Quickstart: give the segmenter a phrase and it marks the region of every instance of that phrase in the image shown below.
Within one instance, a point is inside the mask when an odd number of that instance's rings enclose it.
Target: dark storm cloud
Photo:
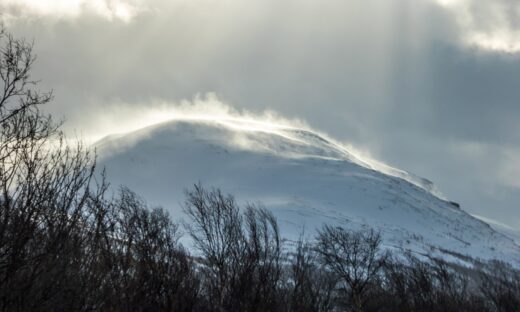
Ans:
[[[35,39],[39,57],[34,74],[43,79],[42,86],[55,89],[56,98],[49,110],[68,119],[67,130],[76,129],[87,136],[100,128],[98,120],[114,114],[122,106],[125,112],[154,106],[157,101],[173,103],[213,91],[223,100],[236,107],[259,112],[271,108],[284,116],[304,119],[312,126],[370,152],[377,158],[435,181],[448,197],[462,202],[464,209],[520,227],[520,185],[514,171],[520,166],[520,56],[510,51],[497,51],[467,40],[476,33],[492,36],[494,29],[507,33],[516,26],[503,14],[485,15],[486,10],[467,1],[454,1],[444,7],[428,0],[360,1],[285,1],[165,1],[156,0],[148,2],[134,2],[139,12],[130,20],[115,19],[90,11],[73,18],[52,18],[44,14],[10,20],[10,28],[16,33]],[[470,16],[470,22],[461,22],[460,16]],[[500,6],[510,3],[502,0]]]

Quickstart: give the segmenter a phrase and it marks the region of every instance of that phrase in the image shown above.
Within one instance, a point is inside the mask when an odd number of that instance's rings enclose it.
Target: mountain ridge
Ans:
[[[205,185],[218,187],[242,200],[261,202],[274,213],[279,220],[282,234],[290,239],[296,237],[304,227],[311,232],[325,223],[361,228],[369,226],[381,231],[388,247],[435,255],[448,256],[442,249],[486,260],[497,258],[512,263],[520,263],[520,247],[511,239],[493,229],[486,223],[473,217],[440,196],[432,182],[380,163],[367,161],[350,152],[347,148],[311,130],[232,119],[185,119],[165,122],[128,133],[105,137],[95,145],[99,152],[101,165],[106,166],[109,181],[115,184],[125,184],[144,196],[151,203],[165,207],[176,217],[182,217],[183,190],[200,181]]]

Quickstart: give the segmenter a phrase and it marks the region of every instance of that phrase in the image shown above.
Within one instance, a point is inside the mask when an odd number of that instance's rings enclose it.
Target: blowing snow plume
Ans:
[[[305,149],[287,151],[279,147],[269,147],[251,141],[239,136],[228,138],[234,146],[247,150],[266,150],[284,157],[327,157],[339,159],[347,159],[362,166],[404,179],[432,193],[436,196],[444,199],[443,195],[432,182],[409,173],[392,167],[374,159],[368,151],[362,151],[347,143],[337,141],[326,134],[309,126],[306,121],[296,118],[286,118],[272,110],[255,113],[245,110],[238,110],[220,100],[214,93],[209,93],[204,96],[196,95],[193,100],[184,100],[175,104],[158,101],[136,108],[123,104],[111,106],[101,119],[96,119],[96,123],[90,127],[96,130],[88,132],[93,134],[89,141],[99,142],[105,141],[99,138],[109,133],[109,137],[121,136],[138,130],[168,122],[183,121],[190,121],[213,122],[233,129],[238,132],[267,133],[281,137],[305,146]],[[302,136],[301,133],[307,133],[307,137]],[[324,143],[327,147],[324,151],[323,147]]]

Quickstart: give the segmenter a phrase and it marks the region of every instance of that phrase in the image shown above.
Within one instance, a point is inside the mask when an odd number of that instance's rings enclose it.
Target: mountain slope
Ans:
[[[457,254],[486,259],[496,258],[519,264],[520,258],[520,247],[509,238],[497,232],[484,222],[473,217],[440,197],[432,183],[399,170],[359,158],[340,145],[311,131],[238,120],[177,120],[142,129],[125,135],[109,136],[96,144],[100,157],[100,163],[107,168],[109,181],[116,185],[124,184],[141,194],[151,203],[160,205],[168,209],[174,217],[182,217],[183,190],[200,181],[206,186],[213,186],[235,195],[239,201],[260,202],[272,210],[278,218],[283,236],[292,239],[298,238],[303,228],[310,234],[324,223],[343,225],[354,228],[369,226],[381,230],[388,248],[408,250],[423,254],[435,254],[447,257]]]

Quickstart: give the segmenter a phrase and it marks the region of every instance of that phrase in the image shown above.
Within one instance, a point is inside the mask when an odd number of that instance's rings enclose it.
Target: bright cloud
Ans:
[[[520,148],[516,147],[517,148],[510,148],[504,152],[504,153],[499,172],[499,176],[505,185],[520,190]]]
[[[456,20],[461,30],[463,37],[463,41],[467,44],[486,50],[512,54],[520,52],[520,2],[513,0],[497,0],[493,1],[471,0],[434,0],[439,4],[451,12]]]
[[[143,9],[143,1],[129,0],[0,0],[0,9],[3,11],[2,18],[7,19],[12,18],[32,16],[40,16],[56,18],[74,18],[86,13],[94,14],[110,20],[120,20],[126,22],[130,21],[137,13]]]

